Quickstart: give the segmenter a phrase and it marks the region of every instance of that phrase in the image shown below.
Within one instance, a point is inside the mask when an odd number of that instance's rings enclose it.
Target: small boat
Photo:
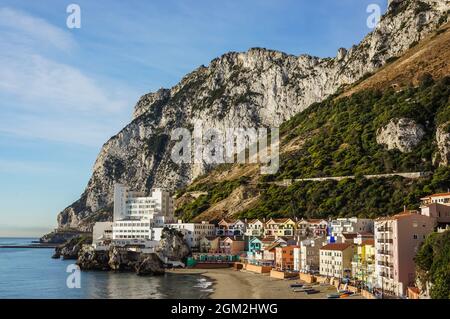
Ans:
[[[350,294],[343,293],[345,294],[341,294],[339,298],[346,298],[350,296]]]
[[[331,294],[327,294],[327,298],[330,299],[339,299],[341,295],[342,294],[337,293],[333,293]]]
[[[294,283],[296,284],[291,284],[290,287],[293,288],[300,288],[304,286],[305,285],[298,283]]]
[[[309,290],[305,290],[304,292],[309,295],[311,294],[315,294],[320,293],[320,291],[316,289],[307,289]]]

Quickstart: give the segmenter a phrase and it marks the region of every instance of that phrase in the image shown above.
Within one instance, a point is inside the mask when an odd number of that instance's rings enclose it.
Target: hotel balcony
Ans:
[[[377,239],[377,243],[391,243],[391,244],[393,243],[393,239],[389,239],[381,238],[382,239]]]
[[[392,252],[388,250],[377,250],[377,253],[381,255],[385,255],[392,256]]]
[[[392,268],[393,267],[393,263],[391,262],[382,261],[378,261],[378,265]]]

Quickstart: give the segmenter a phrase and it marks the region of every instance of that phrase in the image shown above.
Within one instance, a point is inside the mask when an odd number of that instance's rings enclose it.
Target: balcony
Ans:
[[[393,267],[393,263],[385,261],[378,261],[378,265],[388,267]]]
[[[377,253],[381,255],[385,255],[392,256],[392,252],[388,250],[377,250]]]
[[[392,232],[392,227],[378,227],[377,230],[379,232]]]
[[[392,244],[393,243],[393,239],[386,239],[380,238],[382,239],[377,239],[377,243],[388,243]]]

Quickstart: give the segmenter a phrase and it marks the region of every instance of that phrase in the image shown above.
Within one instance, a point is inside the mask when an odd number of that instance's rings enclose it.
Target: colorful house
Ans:
[[[279,270],[294,270],[294,249],[299,247],[297,246],[285,246],[283,247],[279,246],[275,248],[275,267]]]
[[[283,218],[277,219],[271,218],[270,220],[266,222],[265,227],[265,236],[275,236],[292,237],[294,236],[294,232],[297,226],[296,222],[289,218]]]
[[[261,251],[263,247],[263,244],[260,238],[256,237],[251,237],[248,243],[248,246],[247,251],[253,253]]]
[[[241,236],[245,234],[246,224],[244,221],[240,220],[236,220],[222,219],[218,224],[217,226],[216,233],[217,236]]]
[[[364,283],[368,289],[372,289],[375,283],[374,281],[375,263],[375,248],[374,239],[364,240],[358,243],[355,254],[352,261],[352,277],[357,280]]]
[[[323,237],[327,235],[328,223],[328,221],[323,219],[301,219],[297,224],[297,235],[308,238],[311,237]]]
[[[247,225],[245,235],[251,237],[249,236],[254,236],[259,237],[264,236],[264,231],[265,223],[262,221],[258,219],[254,219],[249,221],[248,220]]]
[[[223,254],[234,255],[238,255],[245,251],[245,242],[243,238],[239,236],[235,236],[231,237],[219,238],[219,252]]]

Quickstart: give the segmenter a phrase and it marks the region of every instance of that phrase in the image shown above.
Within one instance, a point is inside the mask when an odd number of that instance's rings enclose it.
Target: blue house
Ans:
[[[262,248],[262,241],[257,237],[251,237],[248,243],[248,247],[247,251],[253,253],[261,250]]]

